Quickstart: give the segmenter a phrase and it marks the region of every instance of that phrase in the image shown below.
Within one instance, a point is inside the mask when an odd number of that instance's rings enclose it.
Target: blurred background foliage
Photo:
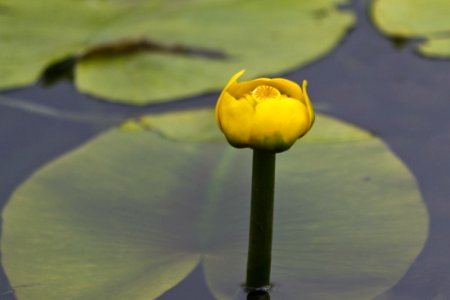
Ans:
[[[30,2],[26,0],[9,1],[0,0],[0,89],[13,88],[33,83],[40,77],[46,68],[62,62],[73,64],[75,84],[79,90],[108,100],[140,105],[194,95],[220,88],[229,77],[244,66],[251,77],[278,73],[304,65],[326,55],[344,36],[354,23],[352,12],[337,9],[336,4],[346,2],[333,0],[305,1],[282,0],[278,1],[261,0],[239,1],[232,0],[210,1],[203,0],[167,1],[140,1],[47,0]]]

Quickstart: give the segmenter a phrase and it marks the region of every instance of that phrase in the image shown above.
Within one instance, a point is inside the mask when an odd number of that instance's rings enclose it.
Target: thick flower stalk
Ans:
[[[307,82],[303,80],[303,88],[294,82],[281,78],[270,79],[262,78],[238,83],[237,79],[245,72],[241,71],[232,77],[221,93],[216,106],[216,119],[221,130],[231,145],[238,148],[251,147],[253,151],[252,185],[251,200],[250,225],[246,286],[248,290],[270,289],[270,278],[274,200],[275,166],[275,154],[289,149],[297,140],[308,132],[314,121],[314,113],[306,89]]]
[[[303,88],[293,81],[281,78],[268,79],[262,78],[238,83],[237,79],[245,72],[241,71],[232,77],[221,93],[216,108],[216,118],[220,128],[231,145],[238,148],[248,147],[258,150],[264,150],[276,152],[281,152],[290,148],[296,140],[308,132],[314,121],[314,113],[306,89],[307,82],[303,80]]]

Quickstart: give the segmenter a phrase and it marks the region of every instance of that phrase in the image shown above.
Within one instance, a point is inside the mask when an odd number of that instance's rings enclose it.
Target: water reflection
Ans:
[[[252,291],[247,294],[247,300],[270,300],[270,295],[268,292],[259,290],[257,291]]]

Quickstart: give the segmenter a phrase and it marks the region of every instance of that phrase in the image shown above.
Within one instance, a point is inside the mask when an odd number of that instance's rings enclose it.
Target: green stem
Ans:
[[[246,288],[253,289],[266,288],[270,287],[271,254],[272,244],[272,231],[273,221],[274,197],[275,153],[270,151],[254,150],[253,155],[252,185],[250,223],[250,233],[248,254],[247,269]]]

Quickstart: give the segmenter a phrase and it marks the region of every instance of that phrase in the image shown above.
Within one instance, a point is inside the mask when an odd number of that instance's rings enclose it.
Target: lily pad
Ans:
[[[216,127],[212,110],[208,109],[151,116],[124,124],[121,129],[113,129],[50,163],[31,176],[13,195],[3,212],[2,256],[5,269],[18,299],[154,299],[176,285],[200,263],[203,267],[207,285],[217,299],[231,299],[243,294],[240,284],[244,282],[247,242],[250,187],[251,150],[235,149],[225,143]],[[311,133],[286,152],[277,156],[276,199],[271,299],[369,299],[383,292],[399,280],[420,251],[426,237],[428,223],[427,214],[413,176],[382,141],[366,132],[331,118],[319,115]]]
[[[0,88],[5,89],[29,84],[37,80],[46,67],[69,57],[78,57],[75,69],[75,83],[81,91],[113,101],[139,105],[169,100],[219,89],[237,69],[248,68],[250,77],[282,72],[309,63],[327,54],[345,35],[354,22],[353,13],[336,9],[337,4],[348,2],[344,0],[299,1],[285,0],[276,1],[262,0],[234,1],[230,0],[150,1],[95,1],[43,0],[36,3],[24,0],[0,1]]]
[[[381,31],[388,35],[396,38],[417,39],[426,39],[418,45],[417,51],[426,56],[438,58],[450,58],[450,24],[447,17],[450,13],[450,3],[446,0],[435,0],[431,1],[425,0],[373,0],[371,13],[375,23]]]

